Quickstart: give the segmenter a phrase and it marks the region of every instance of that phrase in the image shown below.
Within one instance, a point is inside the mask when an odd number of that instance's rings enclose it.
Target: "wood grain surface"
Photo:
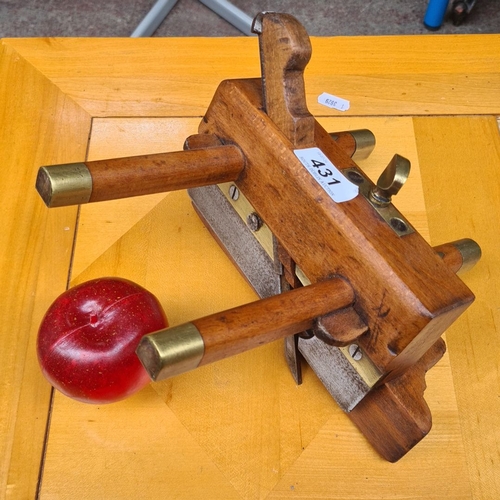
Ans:
[[[204,352],[199,367],[243,352],[269,342],[283,339],[288,336],[300,333],[313,328],[315,319],[350,306],[355,298],[352,288],[346,281],[340,278],[333,278],[310,286],[297,288],[286,293],[276,295],[232,309],[194,320],[193,323],[203,338]]]
[[[395,465],[380,459],[307,368],[302,387],[295,386],[282,356],[283,345],[277,342],[151,386],[128,400],[108,406],[82,405],[52,392],[39,371],[34,348],[38,325],[49,304],[67,285],[104,275],[117,275],[137,281],[159,297],[173,325],[254,300],[255,296],[210,236],[193,211],[184,191],[82,206],[76,237],[77,209],[46,209],[33,188],[38,165],[177,150],[196,129],[220,79],[259,76],[257,41],[252,39],[166,39],[148,40],[63,39],[3,40],[0,55],[0,155],[2,159],[1,306],[2,322],[0,360],[4,373],[0,394],[0,497],[11,498],[261,498],[410,498],[497,499],[500,495],[499,303],[498,244],[500,140],[495,114],[500,113],[500,36],[448,36],[312,39],[313,55],[305,74],[309,109],[328,131],[371,128],[378,139],[374,153],[359,164],[373,180],[396,151],[412,160],[412,176],[397,199],[397,206],[433,245],[463,237],[474,237],[483,247],[483,260],[463,279],[476,295],[476,303],[447,332],[448,353],[427,375],[426,397],[433,415],[433,430],[411,453]],[[342,115],[316,104],[316,96],[326,90],[351,100],[351,111]]]
[[[498,421],[500,414],[499,378],[500,370],[499,344],[500,340],[499,324],[500,302],[499,276],[500,260],[498,228],[496,221],[500,220],[500,136],[497,122],[494,117],[468,117],[447,117],[419,118],[414,120],[418,152],[421,163],[431,238],[435,244],[444,241],[458,228],[465,234],[474,235],[483,252],[483,259],[464,278],[477,296],[476,305],[465,313],[465,318],[450,328],[447,337],[456,391],[474,498],[494,498],[500,494],[500,427]],[[436,137],[446,148],[436,147]],[[462,169],[456,170],[456,165],[463,165]]]

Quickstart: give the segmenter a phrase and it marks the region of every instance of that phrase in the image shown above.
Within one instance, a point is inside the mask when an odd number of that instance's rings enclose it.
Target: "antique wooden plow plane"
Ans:
[[[141,341],[136,352],[153,380],[160,380],[284,337],[285,355],[296,382],[301,384],[301,361],[305,359],[333,397],[380,454],[389,461],[397,461],[430,431],[432,417],[424,398],[425,374],[446,352],[441,335],[475,299],[458,275],[480,259],[480,247],[469,238],[432,248],[392,203],[410,173],[410,162],[396,154],[375,183],[355,164],[356,158],[370,153],[376,141],[370,131],[327,133],[307,110],[303,72],[311,56],[311,45],[304,27],[290,15],[264,12],[255,18],[253,28],[259,37],[262,78],[222,81],[199,127],[199,133],[186,139],[183,151],[44,167],[38,172],[37,189],[48,207],[87,203],[187,188],[197,213],[261,298],[255,302],[147,335]]]

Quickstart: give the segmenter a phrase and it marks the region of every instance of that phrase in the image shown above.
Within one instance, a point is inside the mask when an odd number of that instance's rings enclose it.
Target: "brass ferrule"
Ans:
[[[141,340],[136,350],[136,353],[144,367],[153,381],[157,381],[183,373],[196,368],[199,364],[203,356],[205,348],[203,339],[199,331],[193,323],[188,323],[163,330],[144,336]]]
[[[480,260],[482,253],[480,246],[473,240],[467,238],[452,242],[452,245],[456,247],[459,251],[462,257],[462,265],[458,271],[461,274],[468,271]]]
[[[354,130],[350,132],[354,139],[356,144],[356,149],[354,154],[352,158],[356,161],[367,158],[371,153],[375,147],[376,141],[375,135],[368,129],[361,129],[359,130]]]
[[[92,189],[92,178],[89,170],[84,163],[73,163],[69,164],[45,166],[39,169],[36,181],[36,189],[48,208],[75,205],[87,203],[91,197]]]

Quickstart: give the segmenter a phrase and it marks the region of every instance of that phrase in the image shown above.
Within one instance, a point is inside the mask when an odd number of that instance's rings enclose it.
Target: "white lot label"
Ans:
[[[327,193],[333,201],[340,203],[351,200],[357,196],[359,192],[359,188],[345,177],[332,163],[318,147],[300,149],[294,150],[294,153],[308,171]]]
[[[334,95],[324,92],[318,97],[318,103],[328,107],[334,109],[341,111],[345,111],[349,110],[350,106],[350,101]]]

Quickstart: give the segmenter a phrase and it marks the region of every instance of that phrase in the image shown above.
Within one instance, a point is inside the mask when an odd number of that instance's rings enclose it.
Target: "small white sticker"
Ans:
[[[328,93],[324,92],[318,98],[318,103],[327,106],[327,107],[341,111],[345,111],[349,110],[350,106],[350,101]]]
[[[294,150],[294,154],[313,177],[327,193],[333,201],[340,203],[348,201],[356,197],[359,193],[359,187],[347,179],[334,165],[318,147],[300,149]]]

